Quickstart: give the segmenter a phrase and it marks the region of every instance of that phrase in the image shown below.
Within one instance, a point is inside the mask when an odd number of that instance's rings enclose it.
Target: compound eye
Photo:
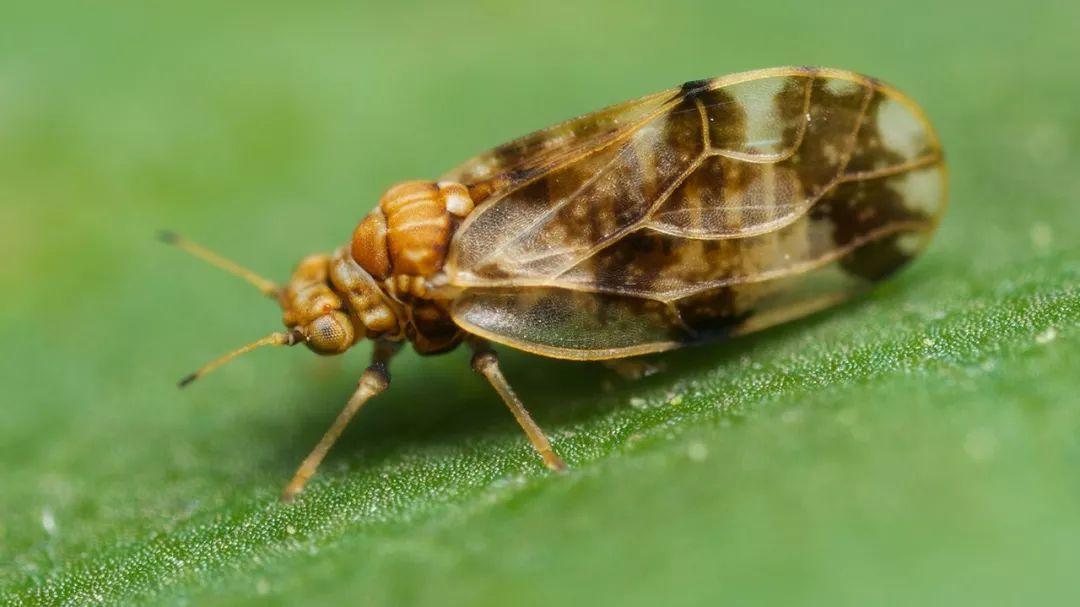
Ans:
[[[344,352],[353,344],[354,332],[352,324],[344,313],[336,311],[317,318],[306,327],[305,333],[307,337],[306,343],[312,351],[322,354],[336,354]]]

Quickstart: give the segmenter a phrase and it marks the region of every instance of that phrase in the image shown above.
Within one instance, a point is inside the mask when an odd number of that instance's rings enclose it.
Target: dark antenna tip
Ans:
[[[192,383],[198,377],[198,373],[191,373],[181,379],[178,383],[178,388],[183,388]]]
[[[175,244],[179,238],[178,234],[170,230],[158,230],[156,234],[158,239],[163,242],[169,244]]]

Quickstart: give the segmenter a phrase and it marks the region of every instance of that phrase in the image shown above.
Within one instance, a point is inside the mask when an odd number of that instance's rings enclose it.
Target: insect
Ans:
[[[547,357],[598,361],[622,359],[755,331],[832,306],[893,273],[924,248],[945,207],[947,176],[939,140],[921,110],[903,94],[879,81],[847,71],[810,68],[775,68],[693,82],[580,117],[496,147],[432,181],[411,181],[391,187],[354,230],[350,241],[331,253],[306,256],[283,287],[170,232],[164,239],[250,282],[281,305],[285,328],[209,363],[180,382],[183,386],[240,354],[262,346],[303,344],[318,354],[337,356],[365,338],[375,341],[372,358],[347,404],[287,485],[282,497],[288,501],[301,491],[344,428],[363,404],[389,387],[388,362],[406,341],[420,354],[444,353],[463,343],[473,350],[471,365],[501,396],[548,468],[559,470],[565,466],[502,374],[491,342]]]

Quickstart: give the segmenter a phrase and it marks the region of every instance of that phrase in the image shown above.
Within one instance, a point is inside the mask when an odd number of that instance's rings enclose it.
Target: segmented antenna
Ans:
[[[178,383],[178,387],[182,388],[233,359],[243,354],[264,346],[291,346],[304,341],[304,336],[298,331],[294,330],[289,332],[276,332],[243,346],[205,364],[194,372],[182,378]]]
[[[162,242],[175,246],[196,257],[201,259],[214,266],[238,277],[253,285],[266,295],[276,299],[282,290],[279,285],[232,261],[174,232],[166,230],[160,230],[157,235]]]

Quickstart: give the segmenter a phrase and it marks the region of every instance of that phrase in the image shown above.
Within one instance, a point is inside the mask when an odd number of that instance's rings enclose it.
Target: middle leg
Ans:
[[[503,375],[499,366],[497,354],[485,343],[475,344],[473,346],[472,368],[487,380],[498,393],[511,411],[520,426],[549,469],[557,471],[565,470],[566,466],[562,459],[554,452],[549,441],[541,429],[532,418]]]

